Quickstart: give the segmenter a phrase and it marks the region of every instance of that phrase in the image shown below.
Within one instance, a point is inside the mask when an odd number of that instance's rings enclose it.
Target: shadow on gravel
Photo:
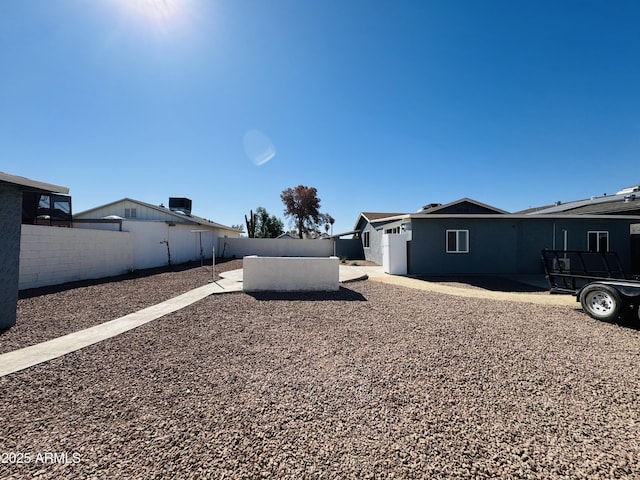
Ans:
[[[526,293],[548,292],[548,286],[539,286],[525,283],[505,277],[495,276],[469,275],[471,276],[423,276],[415,277],[421,280],[437,283],[448,284],[464,284],[492,291]]]
[[[362,294],[340,286],[340,290],[335,292],[244,292],[259,301],[368,301]]]
[[[211,275],[211,259],[205,261],[202,267],[199,262],[192,262],[176,265],[137,270],[121,275],[101,278],[97,279],[91,279],[69,282],[63,284],[20,290],[19,293],[19,299],[29,298],[47,294],[57,293],[77,288],[92,286],[133,279],[142,278],[169,272],[180,272],[196,268],[208,269],[208,275]],[[216,267],[220,262],[216,261]]]
[[[577,309],[577,311],[585,315],[585,320],[589,320],[600,321],[600,322],[632,330],[640,331],[640,320],[639,315],[636,309],[628,309],[627,311],[623,311],[619,317],[615,320],[610,321],[598,320],[593,319],[582,309]]]

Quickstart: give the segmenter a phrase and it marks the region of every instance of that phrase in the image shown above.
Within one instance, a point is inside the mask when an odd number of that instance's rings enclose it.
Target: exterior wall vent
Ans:
[[[187,198],[181,197],[169,197],[169,208],[171,211],[181,213],[187,215],[191,215],[192,205],[192,200]]]

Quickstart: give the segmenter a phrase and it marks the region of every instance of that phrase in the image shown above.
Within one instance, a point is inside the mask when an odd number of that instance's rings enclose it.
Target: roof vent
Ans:
[[[191,215],[192,204],[192,200],[187,198],[181,197],[169,197],[169,208],[171,211],[181,213],[187,215]]]
[[[624,202],[626,203],[637,200],[636,199],[636,195],[634,194],[629,194],[631,195],[626,195],[624,198]]]
[[[430,203],[428,204],[423,206],[419,211],[419,212],[427,210],[438,207],[442,205],[441,203]]]

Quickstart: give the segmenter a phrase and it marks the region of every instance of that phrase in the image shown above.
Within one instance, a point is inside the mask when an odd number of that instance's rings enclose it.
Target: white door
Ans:
[[[407,244],[408,236],[405,232],[401,234],[383,234],[382,238],[383,268],[383,272],[395,275],[407,275]]]

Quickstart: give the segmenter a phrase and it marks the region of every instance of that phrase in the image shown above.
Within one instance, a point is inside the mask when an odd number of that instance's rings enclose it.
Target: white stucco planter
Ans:
[[[271,257],[245,256],[243,260],[243,289],[248,292],[267,291],[339,291],[339,257]]]

